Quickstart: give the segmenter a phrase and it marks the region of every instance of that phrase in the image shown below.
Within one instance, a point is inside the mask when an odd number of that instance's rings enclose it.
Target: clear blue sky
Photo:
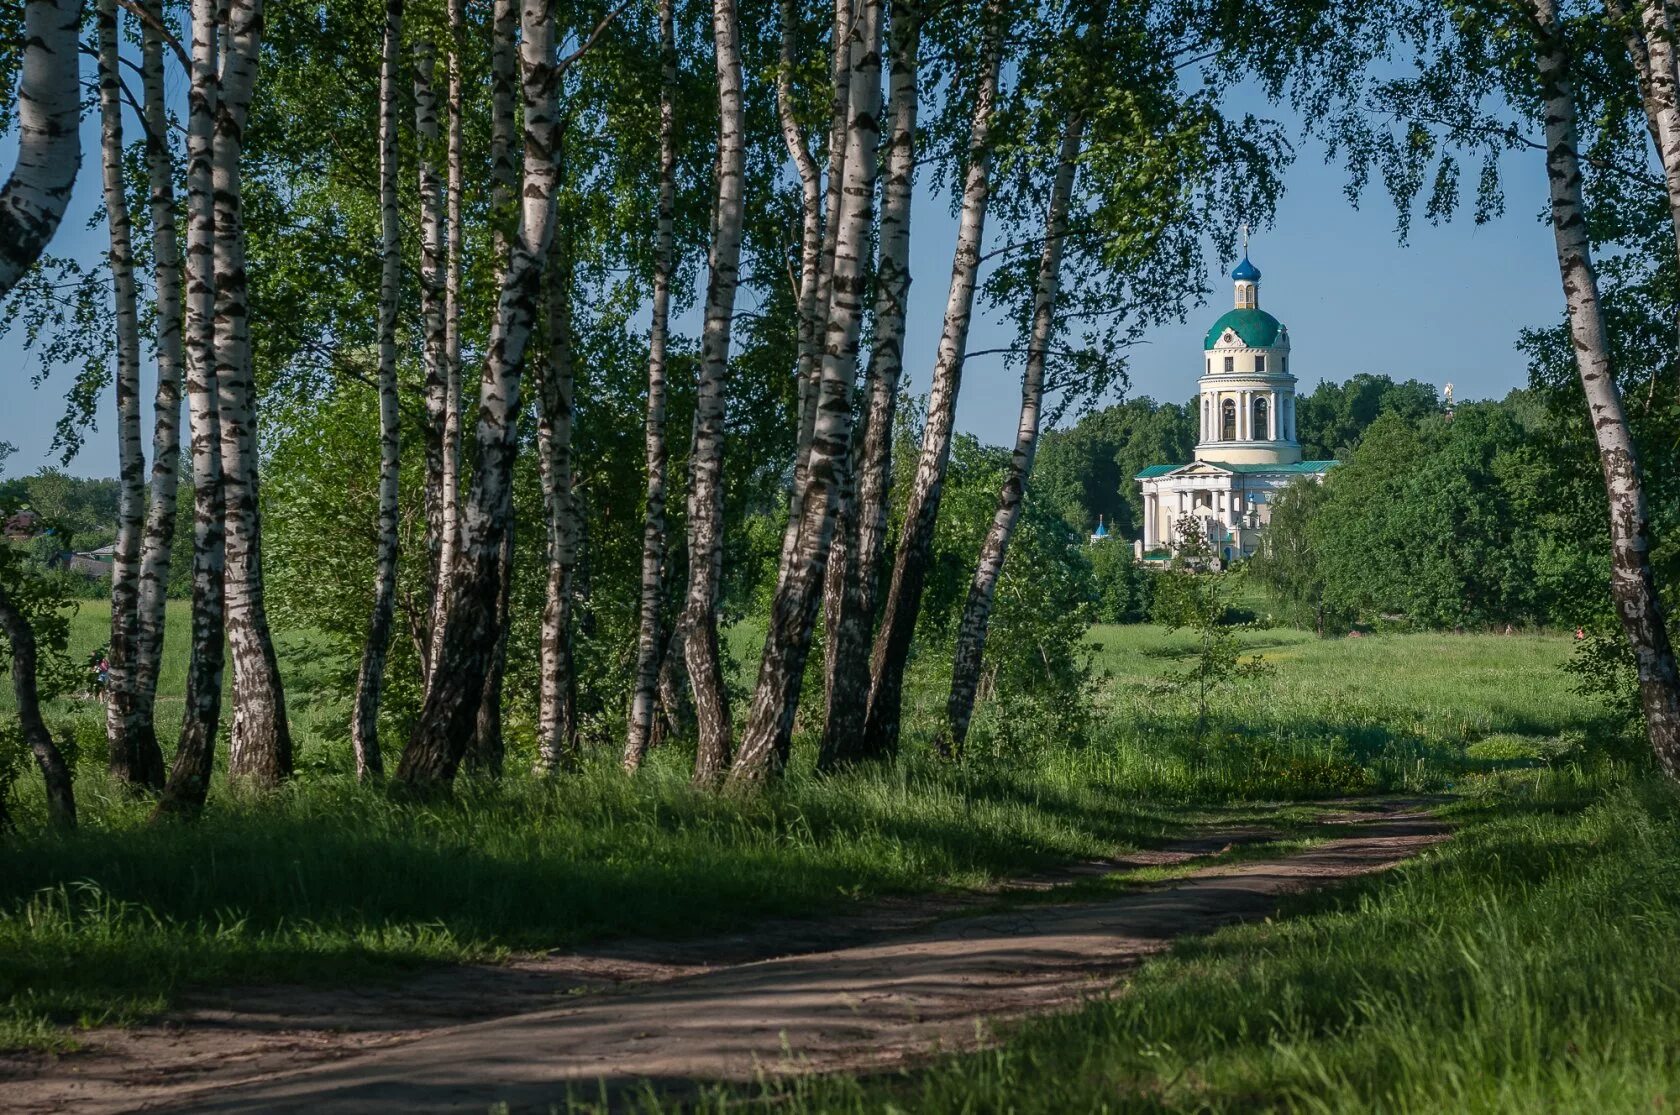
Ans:
[[[1496,396],[1526,382],[1526,367],[1513,345],[1519,328],[1556,320],[1562,301],[1549,228],[1535,219],[1544,201],[1543,169],[1538,154],[1517,153],[1506,158],[1506,216],[1478,229],[1465,220],[1438,229],[1419,223],[1405,248],[1396,243],[1394,213],[1384,194],[1372,194],[1357,211],[1342,197],[1343,172],[1323,164],[1319,149],[1305,144],[1290,174],[1276,224],[1256,232],[1250,255],[1263,271],[1262,305],[1289,326],[1293,345],[1292,367],[1305,391],[1322,379],[1339,380],[1361,371],[1455,385],[1459,399]],[[906,357],[911,390],[927,390],[944,307],[955,227],[944,198],[920,197],[913,225],[913,283]],[[40,367],[15,335],[0,340],[0,383],[5,384],[0,437],[19,448],[5,468],[13,476],[54,462],[48,450],[70,372],[57,369],[37,391],[28,382]],[[1154,330],[1131,354],[1131,393],[1182,401],[1194,391],[1206,326],[1230,304],[1231,286],[1222,273],[1213,275],[1214,295],[1183,324]],[[1017,375],[996,356],[975,359],[967,368],[958,412],[959,426],[994,444],[1012,441],[1019,399]],[[104,228],[87,229],[99,195],[96,119],[83,126],[87,153],[70,212],[50,251],[92,259],[106,247]],[[69,467],[75,474],[114,475],[113,403],[108,397],[100,415],[100,430]],[[990,349],[1014,342],[1011,332],[997,321],[981,319],[971,333],[970,350]],[[12,166],[16,142],[0,138],[0,167]],[[142,397],[151,397],[149,374]]]

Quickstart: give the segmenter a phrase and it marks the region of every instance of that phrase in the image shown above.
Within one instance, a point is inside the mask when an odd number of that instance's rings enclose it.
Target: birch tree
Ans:
[[[216,0],[192,0],[192,43],[186,167],[187,215],[184,324],[186,392],[190,425],[190,451],[194,496],[193,559],[190,650],[184,712],[177,748],[159,811],[192,813],[205,804],[219,723],[224,664],[224,631],[225,505],[221,472],[220,431],[214,326],[216,300],[214,172],[214,129],[218,102]]]
[[[453,779],[478,718],[478,708],[499,636],[496,607],[503,548],[510,536],[512,470],[521,378],[534,325],[543,267],[553,223],[556,122],[553,9],[551,0],[527,0],[521,11],[521,61],[525,148],[520,216],[501,272],[499,296],[480,388],[477,434],[478,459],[465,512],[462,566],[450,583],[440,657],[419,719],[397,772],[397,779],[417,791],[445,786]],[[497,37],[510,36],[513,29],[497,26]]]
[[[109,696],[107,707],[108,770],[114,779],[132,786],[157,787],[163,782],[162,756],[154,741],[137,732],[138,589],[140,545],[144,524],[144,466],[139,399],[140,335],[131,228],[124,178],[124,143],[119,70],[119,29],[115,0],[100,0],[96,11],[98,80],[102,139],[102,180],[110,247],[107,256],[113,283],[116,350],[115,384],[119,473],[117,532],[112,570]]]
[[[10,670],[18,717],[23,736],[43,776],[49,818],[55,827],[69,829],[75,828],[77,817],[71,772],[61,752],[53,740],[41,714],[37,679],[38,649],[35,633],[23,601],[18,599],[9,570],[0,569],[0,629],[9,644]]]
[[[262,24],[262,0],[227,0],[223,22],[224,41],[213,160],[215,212],[216,375],[226,507],[225,624],[234,667],[234,711],[228,773],[263,786],[273,786],[292,773],[292,748],[281,680],[266,613],[262,575],[255,393],[250,341],[241,186],[245,120],[255,84]]]
[[[82,8],[81,0],[25,0],[21,72],[17,89],[18,155],[14,170],[0,190],[0,298],[10,291],[40,256],[57,229],[68,204],[81,159],[79,126],[80,94],[77,59]]]
[[[1670,778],[1680,778],[1680,679],[1650,561],[1650,521],[1638,458],[1612,364],[1608,333],[1587,231],[1570,54],[1555,0],[1529,0],[1540,95],[1542,100],[1551,221],[1578,371],[1597,441],[1609,506],[1611,550],[1611,595],[1635,659],[1647,732],[1658,764]]]
[[[448,545],[449,525],[445,523],[448,492],[445,457],[449,451],[448,420],[449,401],[445,227],[446,186],[436,166],[440,135],[435,86],[435,47],[424,38],[414,46],[415,127],[418,150],[420,233],[419,302],[422,333],[421,352],[425,414],[425,479],[423,504],[426,521],[427,557],[431,584],[443,583],[443,554]]]
[[[154,418],[150,494],[140,561],[135,676],[135,706],[130,729],[137,752],[158,750],[155,727],[155,702],[165,626],[167,589],[174,552],[179,474],[183,354],[182,319],[182,272],[176,225],[175,171],[165,99],[163,10],[161,0],[148,0],[143,6],[141,64],[154,272],[157,380],[154,397]],[[158,785],[162,784],[163,770],[159,751]]]
[[[1063,129],[1055,179],[1049,199],[1022,388],[1017,434],[994,515],[981,548],[978,563],[969,588],[958,632],[947,713],[948,748],[953,755],[962,751],[973,709],[992,602],[1011,538],[1018,521],[1039,438],[1045,383],[1073,185],[1084,127],[1083,116],[1076,110],[1068,116]]]
[[[444,296],[444,367],[445,389],[441,466],[440,525],[432,608],[427,641],[426,683],[437,658],[433,650],[441,644],[443,587],[452,579],[460,544],[459,502],[460,494],[462,400],[461,309],[464,226],[462,220],[463,162],[463,55],[466,43],[464,0],[449,0],[448,13],[450,40],[447,119],[446,226],[447,251]]]
[[[376,570],[372,612],[359,668],[352,722],[352,741],[358,778],[376,777],[384,773],[378,738],[379,708],[394,615],[398,551],[398,496],[400,457],[397,375],[396,327],[401,279],[401,252],[397,190],[397,71],[402,19],[402,0],[386,0],[383,34],[378,127],[381,234],[381,282],[378,311],[380,454]],[[427,197],[431,181],[422,155],[421,185],[423,218],[422,269],[436,271],[437,206]],[[423,121],[427,100],[419,94],[421,83],[430,79],[424,58],[416,66],[417,114],[422,145],[426,140]],[[427,348],[431,351],[434,329],[427,321]],[[432,407],[430,374],[428,378],[428,418]],[[430,444],[428,448],[428,482],[432,473]],[[435,105],[432,132],[435,140]]]
[[[775,595],[752,710],[729,781],[736,786],[759,781],[785,764],[816,612],[822,596],[837,503],[849,469],[853,382],[856,374],[879,143],[882,0],[865,0],[853,31],[856,37],[847,103],[846,149],[840,207],[831,217],[837,229],[821,374],[803,494],[795,492],[794,511],[800,517],[790,567]]]
[[[689,581],[685,606],[685,656],[691,682],[699,735],[693,779],[701,785],[716,781],[727,767],[731,745],[731,727],[719,643],[717,616],[722,567],[723,490],[722,473],[726,379],[744,216],[745,138],[738,12],[734,0],[713,0],[712,15],[719,110],[719,139],[707,292],[702,331],[688,502]]]
[[[540,772],[551,773],[574,762],[577,743],[576,687],[572,640],[573,580],[578,560],[578,514],[575,504],[572,456],[574,384],[574,350],[572,332],[572,303],[573,261],[567,237],[557,232],[552,240],[548,279],[547,357],[539,371],[540,416],[538,426],[539,467],[547,532],[545,593],[539,640],[540,668],[537,736]]]
[[[648,363],[648,393],[645,424],[646,493],[641,561],[639,615],[634,685],[622,765],[631,772],[640,765],[652,737],[663,654],[662,619],[665,579],[667,453],[666,440],[667,349],[669,338],[670,292],[673,268],[676,173],[674,120],[678,61],[674,25],[674,0],[659,0],[661,86],[659,135],[660,165]]]
[[[891,581],[871,656],[871,684],[861,754],[892,754],[897,750],[902,699],[902,686],[927,571],[945,469],[950,455],[956,401],[965,357],[990,191],[992,113],[998,92],[1005,19],[1000,0],[991,0],[985,11],[979,70],[967,149],[967,162],[950,287],[932,381],[926,424]]]
[[[919,105],[918,69],[923,16],[920,4],[898,0],[891,6],[890,125],[882,187],[872,344],[865,378],[867,397],[855,440],[854,503],[833,554],[827,608],[826,707],[818,767],[828,770],[854,757],[860,747],[869,691],[869,651],[874,625],[880,568],[887,533],[894,425],[902,367],[906,307],[911,278],[909,258],[911,208],[916,160],[915,140]]]

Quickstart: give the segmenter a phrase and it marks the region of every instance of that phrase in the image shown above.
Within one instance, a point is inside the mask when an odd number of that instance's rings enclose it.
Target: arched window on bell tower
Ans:
[[[1237,406],[1234,400],[1226,399],[1221,405],[1221,422],[1220,441],[1237,441]]]
[[[1270,418],[1268,400],[1263,396],[1255,399],[1253,405],[1253,421],[1252,426],[1257,440],[1272,440],[1269,424]]]

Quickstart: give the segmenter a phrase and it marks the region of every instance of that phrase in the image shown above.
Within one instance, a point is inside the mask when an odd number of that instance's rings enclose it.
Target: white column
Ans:
[[[1270,395],[1268,405],[1268,421],[1270,428],[1267,432],[1268,440],[1281,440],[1281,416],[1278,409],[1279,396],[1275,388]]]
[[[1239,440],[1247,441],[1252,439],[1252,418],[1251,407],[1252,393],[1246,389],[1240,392],[1238,431]]]
[[[1146,491],[1144,499],[1143,545],[1145,550],[1154,549],[1155,527],[1158,499],[1155,494]]]

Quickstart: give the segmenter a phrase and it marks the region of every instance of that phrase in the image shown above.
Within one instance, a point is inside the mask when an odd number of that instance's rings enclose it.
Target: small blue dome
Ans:
[[[1258,281],[1261,277],[1261,271],[1245,256],[1232,273],[1232,279],[1238,281]]]

